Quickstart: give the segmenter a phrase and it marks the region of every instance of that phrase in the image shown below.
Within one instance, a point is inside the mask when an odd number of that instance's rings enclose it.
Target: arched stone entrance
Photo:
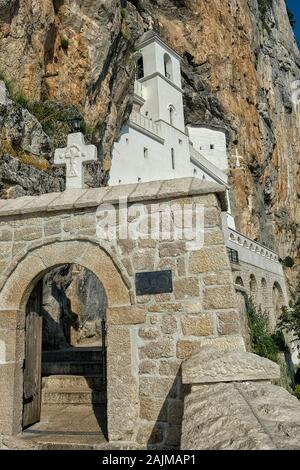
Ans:
[[[114,314],[113,324],[110,324],[110,315],[118,312],[119,316],[125,308],[127,316],[131,308],[130,282],[126,278],[109,252],[91,240],[79,240],[57,241],[33,248],[27,254],[19,256],[7,269],[0,295],[0,321],[1,333],[0,341],[4,342],[7,350],[6,363],[1,365],[1,384],[2,398],[0,408],[1,434],[13,435],[21,432],[23,404],[23,365],[25,350],[25,308],[32,289],[42,277],[54,267],[74,263],[82,266],[93,272],[105,288],[108,304],[107,319],[109,327],[107,336],[108,354],[107,362],[108,422],[108,435],[110,440],[129,438],[133,430],[136,408],[132,406],[132,398],[136,401],[138,396],[137,383],[132,364],[131,351],[131,338],[129,332],[119,325]],[[122,341],[126,344],[126,354],[115,354]],[[122,385],[120,390],[120,381]]]

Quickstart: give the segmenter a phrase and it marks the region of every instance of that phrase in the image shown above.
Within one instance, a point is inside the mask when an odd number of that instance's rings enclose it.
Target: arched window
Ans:
[[[140,56],[138,60],[136,62],[136,80],[138,80],[144,77],[144,69],[143,56]]]
[[[252,274],[250,277],[250,281],[249,285],[250,289],[250,294],[255,300],[255,296],[257,295],[257,282],[255,276]]]
[[[169,120],[171,125],[174,126],[175,120],[175,109],[173,105],[170,105],[169,108]]]
[[[276,317],[278,319],[281,313],[281,309],[284,304],[284,297],[282,289],[279,283],[277,282],[275,282],[273,286],[272,296],[273,300],[273,306]]]
[[[242,278],[239,276],[238,276],[235,281],[235,284],[243,287],[244,285]]]
[[[173,80],[172,62],[172,61],[169,55],[165,53],[164,56],[164,69],[165,77],[169,79],[169,80]]]

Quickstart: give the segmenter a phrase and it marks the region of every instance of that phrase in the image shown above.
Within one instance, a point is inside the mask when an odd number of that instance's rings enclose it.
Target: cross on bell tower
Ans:
[[[54,159],[54,164],[58,166],[66,166],[66,189],[79,189],[84,188],[84,177],[83,164],[88,163],[93,161],[97,161],[97,150],[95,145],[85,145],[83,133],[78,133],[73,133],[68,135],[66,148],[59,148],[55,150]]]

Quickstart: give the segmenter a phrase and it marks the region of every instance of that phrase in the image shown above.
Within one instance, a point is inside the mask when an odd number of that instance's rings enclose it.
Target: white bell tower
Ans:
[[[185,128],[183,108],[183,92],[181,86],[180,56],[166,45],[157,34],[152,30],[145,33],[138,42],[137,79],[146,89],[147,99],[142,109],[142,113],[154,121],[163,121],[184,132]]]

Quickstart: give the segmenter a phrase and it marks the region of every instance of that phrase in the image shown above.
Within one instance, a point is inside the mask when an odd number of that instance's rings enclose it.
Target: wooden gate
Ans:
[[[23,381],[23,421],[22,425],[23,429],[39,421],[41,409],[41,368],[42,346],[42,314],[41,310],[42,304],[42,281],[40,281],[31,294],[26,307],[25,353]]]

